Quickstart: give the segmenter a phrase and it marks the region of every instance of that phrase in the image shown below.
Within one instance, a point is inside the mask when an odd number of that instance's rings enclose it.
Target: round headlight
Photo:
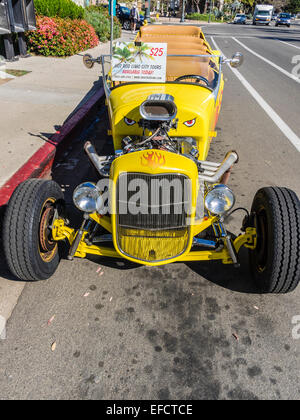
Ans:
[[[101,195],[95,184],[90,182],[86,182],[81,184],[74,190],[73,195],[73,200],[76,207],[83,212],[92,213],[96,211],[99,211],[102,206],[103,202]]]
[[[221,215],[230,210],[234,206],[235,202],[235,197],[233,193],[227,186],[222,184],[215,185],[206,195],[204,204],[207,210],[212,213],[217,215]]]

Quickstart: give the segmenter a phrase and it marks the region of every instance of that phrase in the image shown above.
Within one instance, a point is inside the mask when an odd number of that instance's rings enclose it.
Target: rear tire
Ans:
[[[256,249],[250,251],[250,263],[255,282],[262,293],[287,293],[293,291],[300,281],[300,203],[296,194],[292,191],[286,188],[274,187],[267,187],[259,190],[255,195],[252,206],[252,213],[254,216],[254,224],[257,230],[257,244]]]
[[[3,225],[3,236],[4,252],[7,263],[10,270],[18,279],[26,281],[35,281],[47,279],[53,275],[57,268],[59,263],[58,244],[53,241],[49,227],[52,221],[55,209],[59,204],[63,202],[63,194],[61,189],[58,184],[52,181],[35,179],[29,179],[18,186],[15,190],[9,202],[5,213]]]
[[[123,24],[124,31],[125,30],[129,30],[127,31],[131,30],[131,24],[129,20],[125,20]]]

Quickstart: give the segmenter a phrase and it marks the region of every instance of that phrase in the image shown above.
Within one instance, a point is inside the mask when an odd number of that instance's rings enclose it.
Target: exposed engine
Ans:
[[[139,122],[139,126],[143,128],[143,136],[138,138],[125,137],[122,141],[122,147],[123,153],[128,153],[141,150],[150,149],[156,149],[163,150],[175,153],[181,153],[181,143],[186,140],[181,138],[171,137],[168,134],[171,128],[177,129],[178,119],[176,118],[177,112],[177,108],[173,96],[166,94],[153,94],[148,97],[147,100],[142,103],[139,110],[142,117]],[[186,139],[190,146],[189,158],[197,159],[199,153],[197,149],[192,143],[192,139]],[[145,131],[146,129],[152,133],[149,137],[145,135]]]
[[[122,155],[138,151],[154,149],[180,154],[194,161],[198,168],[199,176],[203,181],[214,183],[218,181],[231,167],[238,159],[236,152],[229,152],[226,156],[222,164],[218,163],[198,160],[199,152],[196,146],[194,138],[188,137],[170,137],[169,132],[172,127],[176,129],[178,121],[177,117],[177,108],[173,96],[166,94],[152,94],[141,104],[139,109],[141,118],[138,125],[143,128],[143,136],[127,136],[122,139],[122,149],[115,151],[115,155],[107,156],[98,156],[94,148],[90,142],[85,143],[85,150],[100,175],[108,178],[111,165],[114,159]],[[146,136],[145,134],[146,129],[153,134]],[[221,178],[224,182],[226,178]],[[183,148],[184,143],[184,153],[182,152]]]

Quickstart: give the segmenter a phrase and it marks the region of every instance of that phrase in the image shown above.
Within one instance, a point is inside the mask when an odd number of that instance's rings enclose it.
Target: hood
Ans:
[[[136,84],[124,84],[112,90],[109,100],[110,113],[112,121],[111,125],[115,142],[115,147],[120,148],[122,138],[128,135],[143,135],[143,130],[138,124],[141,118],[139,107],[151,94],[158,93],[168,94],[172,96],[177,107],[177,113],[176,117],[178,120],[177,129],[171,129],[168,135],[175,137],[199,137],[199,133],[208,133],[210,125],[210,119],[213,114],[215,103],[214,94],[207,88],[193,85],[169,83],[163,84],[148,84],[138,83]]]

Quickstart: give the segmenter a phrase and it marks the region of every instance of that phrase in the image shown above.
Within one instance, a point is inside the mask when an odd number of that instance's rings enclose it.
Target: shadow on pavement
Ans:
[[[218,261],[200,262],[186,263],[189,268],[207,280],[223,288],[233,291],[250,294],[260,294],[252,279],[248,259],[248,250],[242,247],[239,253],[240,268],[236,268],[230,264],[223,264]]]

